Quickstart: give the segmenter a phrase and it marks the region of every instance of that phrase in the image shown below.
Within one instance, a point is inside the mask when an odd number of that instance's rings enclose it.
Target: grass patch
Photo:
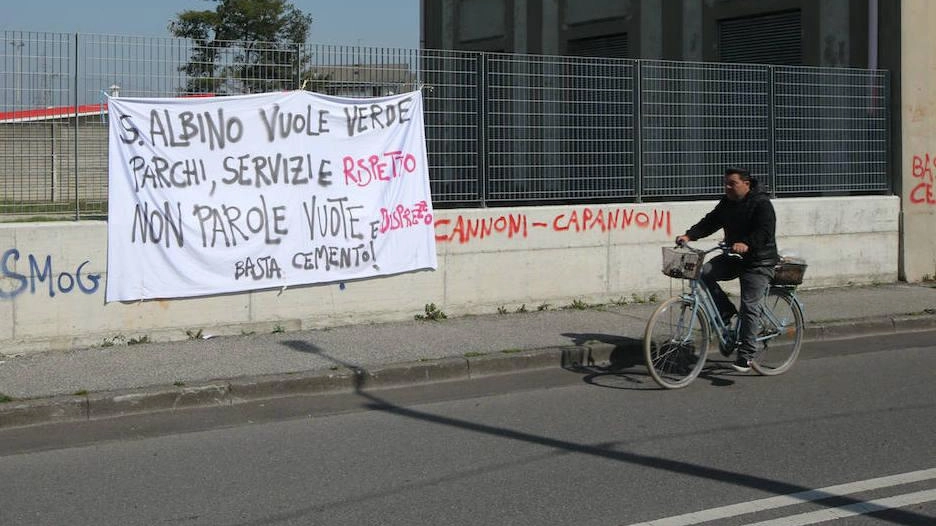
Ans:
[[[551,304],[547,303],[542,303],[537,307],[537,311],[547,311],[551,308]]]
[[[75,396],[84,396],[88,395],[88,391],[86,390],[79,390],[75,392],[72,394]]]
[[[0,403],[6,403],[11,402],[15,399],[7,395],[0,393]]]
[[[198,329],[197,331],[193,330],[187,330],[186,333],[187,337],[191,340],[195,340],[202,339],[203,337],[203,333],[202,329]]]
[[[273,327],[272,332],[274,334],[285,333],[286,331],[284,327],[278,324]]]
[[[146,335],[135,338],[131,338],[127,341],[127,345],[136,345],[150,343],[150,338]]]
[[[120,334],[119,334],[109,338],[104,338],[102,342],[101,347],[109,347],[121,345],[125,345],[127,341],[126,337]]]
[[[485,356],[488,353],[480,352],[468,352],[464,354],[464,357],[469,358]]]
[[[415,320],[424,321],[438,321],[447,319],[447,315],[433,303],[425,304],[424,310],[424,314],[416,314],[414,317]]]
[[[177,387],[181,387],[185,386],[185,383],[182,381],[176,381],[172,384]]]
[[[524,352],[520,349],[507,349],[505,350],[499,351],[504,354],[514,354]]]
[[[522,304],[521,306],[517,308],[515,312],[518,313],[524,313],[528,312],[528,311],[525,304]]]
[[[499,306],[497,309],[497,313],[501,315],[509,314],[508,313],[508,311],[506,307],[504,306]]]
[[[591,307],[587,302],[578,299],[574,299],[571,304],[566,307],[567,309],[578,310],[585,310]]]

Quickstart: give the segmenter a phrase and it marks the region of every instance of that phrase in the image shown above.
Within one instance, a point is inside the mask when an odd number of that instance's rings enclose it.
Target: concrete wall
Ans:
[[[901,49],[901,91],[903,184],[901,185],[903,198],[903,238],[902,253],[905,277],[909,281],[936,278],[936,190],[933,185],[936,172],[936,96],[932,88],[936,75],[936,56],[932,51],[936,45],[936,36],[931,29],[936,17],[936,3],[923,0],[904,0],[901,5]]]
[[[450,315],[495,312],[500,305],[513,310],[525,303],[529,310],[545,302],[562,307],[577,299],[598,304],[630,296],[669,295],[674,282],[660,274],[660,249],[711,209],[715,202],[692,202],[437,211],[436,232],[440,269],[337,285],[333,284],[190,299],[104,304],[104,281],[106,277],[106,224],[102,222],[0,224],[0,352],[9,354],[101,344],[105,339],[147,337],[152,341],[188,338],[186,332],[202,330],[204,334],[238,334],[251,331],[268,332],[278,325],[288,330],[377,321],[410,319],[432,301]],[[806,257],[810,265],[804,286],[811,287],[896,280],[897,272],[899,198],[875,197],[775,199],[780,247]]]

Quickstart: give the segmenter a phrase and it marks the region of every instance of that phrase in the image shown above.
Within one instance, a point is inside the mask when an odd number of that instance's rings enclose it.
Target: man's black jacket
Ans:
[[[774,209],[768,196],[753,187],[741,201],[734,201],[724,196],[713,210],[687,231],[686,235],[692,240],[703,238],[723,228],[725,236],[724,242],[731,245],[737,242],[745,243],[750,249],[744,256],[745,263],[749,266],[760,266],[773,265],[777,262],[778,256],[775,235],[776,219]]]

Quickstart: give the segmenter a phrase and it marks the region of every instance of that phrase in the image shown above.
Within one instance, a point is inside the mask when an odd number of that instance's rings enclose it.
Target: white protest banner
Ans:
[[[106,301],[186,297],[296,285],[342,281],[437,267],[423,120],[422,96],[417,92],[375,99],[348,99],[297,92],[210,98],[109,99],[109,187]]]

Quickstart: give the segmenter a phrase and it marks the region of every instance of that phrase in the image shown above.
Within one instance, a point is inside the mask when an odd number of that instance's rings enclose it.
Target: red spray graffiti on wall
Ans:
[[[919,204],[936,205],[936,199],[933,188],[934,183],[933,168],[936,167],[936,157],[932,157],[928,152],[922,155],[914,155],[912,163],[912,177],[919,180],[910,193],[910,201],[914,204]]]
[[[505,236],[509,239],[518,238],[526,238],[532,230],[543,229],[548,231],[581,233],[594,231],[607,232],[613,230],[639,229],[666,232],[667,237],[672,235],[671,211],[661,209],[639,210],[622,208],[610,209],[585,207],[557,214],[547,221],[532,220],[522,213],[476,218],[467,218],[461,215],[454,219],[440,218],[435,220],[436,240],[443,243],[456,242],[464,244],[476,239],[481,240],[494,236]]]

